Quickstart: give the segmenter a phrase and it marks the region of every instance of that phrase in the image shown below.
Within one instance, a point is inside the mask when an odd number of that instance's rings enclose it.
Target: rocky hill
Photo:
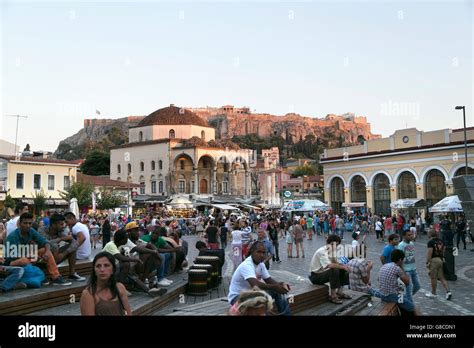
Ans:
[[[323,137],[326,133],[331,133],[336,137],[343,136],[346,143],[356,143],[360,135],[367,140],[381,137],[371,133],[370,124],[364,116],[356,116],[351,113],[340,115],[329,114],[324,118],[314,118],[292,113],[282,116],[260,113],[253,113],[247,108],[235,108],[232,106],[224,106],[220,108],[205,107],[207,108],[187,108],[208,121],[208,123],[215,127],[218,135],[222,138],[231,138],[235,136],[242,136],[254,134],[262,138],[266,138],[274,136],[280,136],[287,141],[295,143],[310,134],[314,135],[316,138]]]
[[[328,147],[339,146],[343,143],[348,144],[357,143],[362,137],[367,140],[381,137],[371,133],[370,125],[365,117],[352,114],[336,115],[328,115],[323,118],[317,118],[307,117],[292,113],[281,116],[251,112],[249,108],[237,108],[229,105],[218,108],[211,107],[201,108],[185,108],[194,112],[205,120],[216,129],[216,138],[229,139],[252,135],[261,138],[277,138],[288,144],[294,144],[303,140],[309,135],[313,136],[317,139],[326,139],[325,143]],[[130,116],[125,118],[115,119],[84,119],[84,128],[76,134],[61,141],[54,155],[56,157],[71,160],[83,158],[90,149],[101,149],[107,151],[110,146],[122,144],[128,142],[128,127],[137,125],[145,116]],[[329,143],[327,139],[332,139]]]

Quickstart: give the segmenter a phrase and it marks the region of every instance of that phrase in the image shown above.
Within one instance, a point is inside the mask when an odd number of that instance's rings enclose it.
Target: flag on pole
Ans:
[[[99,110],[96,110],[96,114],[99,115],[101,114]]]

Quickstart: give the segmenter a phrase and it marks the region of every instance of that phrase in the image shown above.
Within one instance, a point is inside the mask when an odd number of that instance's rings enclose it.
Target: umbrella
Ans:
[[[450,196],[446,197],[428,209],[432,213],[438,213],[459,212],[463,212],[463,209],[460,201],[457,195],[452,195],[454,196]]]
[[[72,198],[70,201],[69,208],[70,212],[74,213],[77,219],[78,217],[79,219],[79,210],[78,203],[76,198]]]
[[[293,200],[287,202],[282,209],[284,211],[307,211],[324,210],[328,210],[329,206],[325,203],[318,200]]]

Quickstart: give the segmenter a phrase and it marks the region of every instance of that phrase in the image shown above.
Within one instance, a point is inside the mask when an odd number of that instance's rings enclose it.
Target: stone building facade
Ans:
[[[215,140],[215,129],[211,127],[202,119],[191,111],[171,105],[158,110],[147,116],[135,126],[129,128],[129,143],[113,147],[111,151],[111,179],[127,181],[142,185],[139,194],[153,196],[168,196],[174,194],[209,195],[226,195],[247,196],[251,195],[250,168],[252,164],[252,151],[239,148],[230,142]]]
[[[343,210],[342,205],[364,205],[369,211],[379,214],[391,214],[390,203],[400,199],[425,199],[428,207],[454,192],[452,177],[465,173],[464,140],[463,129],[445,129],[427,132],[420,131],[414,128],[398,130],[390,137],[365,141],[363,145],[325,150],[321,160],[324,169],[325,199],[337,213]],[[474,172],[474,127],[467,129],[468,163],[469,173]]]

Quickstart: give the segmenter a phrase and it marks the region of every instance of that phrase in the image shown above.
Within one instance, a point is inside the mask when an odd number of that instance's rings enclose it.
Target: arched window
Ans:
[[[159,181],[159,193],[163,193],[164,192],[163,189],[163,181]]]
[[[201,138],[204,142],[206,140],[205,137],[205,131],[203,131],[205,130],[201,131]]]
[[[141,130],[139,133],[139,141],[142,142],[143,140],[143,133]]]
[[[446,193],[445,178],[442,172],[436,169],[433,169],[428,172],[426,176],[425,183],[425,190],[427,206],[430,207],[438,202],[445,197],[446,197]]]
[[[466,173],[465,165],[456,171],[454,176],[458,176],[465,175]],[[470,175],[474,174],[474,169],[470,167],[468,167],[468,175]]]
[[[179,177],[178,186],[178,192],[181,193],[186,193],[186,183],[184,175],[180,175]]]
[[[119,173],[120,175],[121,171],[121,166],[119,163],[117,166],[117,173]]]
[[[384,174],[380,173],[375,177],[373,186],[374,202],[374,213],[378,215],[390,215],[391,213],[390,202],[391,204],[390,193],[390,185],[389,178]]]
[[[140,182],[139,182],[141,186],[140,189],[140,194],[143,195],[145,194],[145,179],[142,175],[140,178]]]
[[[170,139],[174,139],[175,137],[175,132],[172,128],[169,132],[169,137]]]
[[[411,198],[415,198],[417,197],[416,190],[416,181],[415,176],[411,173],[407,171],[405,171],[399,176],[398,183],[398,198],[400,199]]]
[[[366,183],[364,179],[360,175],[356,175],[351,181],[351,201],[354,202],[366,202]]]
[[[151,190],[152,194],[156,194],[157,192],[157,185],[156,178],[157,177],[153,176],[151,178]]]
[[[117,177],[117,180],[120,181],[121,181],[121,177]]]
[[[162,160],[159,160],[158,162],[158,166],[159,170],[162,170],[163,168],[163,164]]]
[[[155,170],[155,161],[151,161],[151,170]]]
[[[128,173],[129,175],[132,171],[130,162],[127,167],[128,167]]]
[[[144,162],[140,162],[140,171],[144,171]]]
[[[342,205],[344,201],[344,186],[343,182],[340,178],[336,177],[331,182],[330,188],[331,200],[331,206],[333,211],[337,214],[341,214],[342,212]]]

